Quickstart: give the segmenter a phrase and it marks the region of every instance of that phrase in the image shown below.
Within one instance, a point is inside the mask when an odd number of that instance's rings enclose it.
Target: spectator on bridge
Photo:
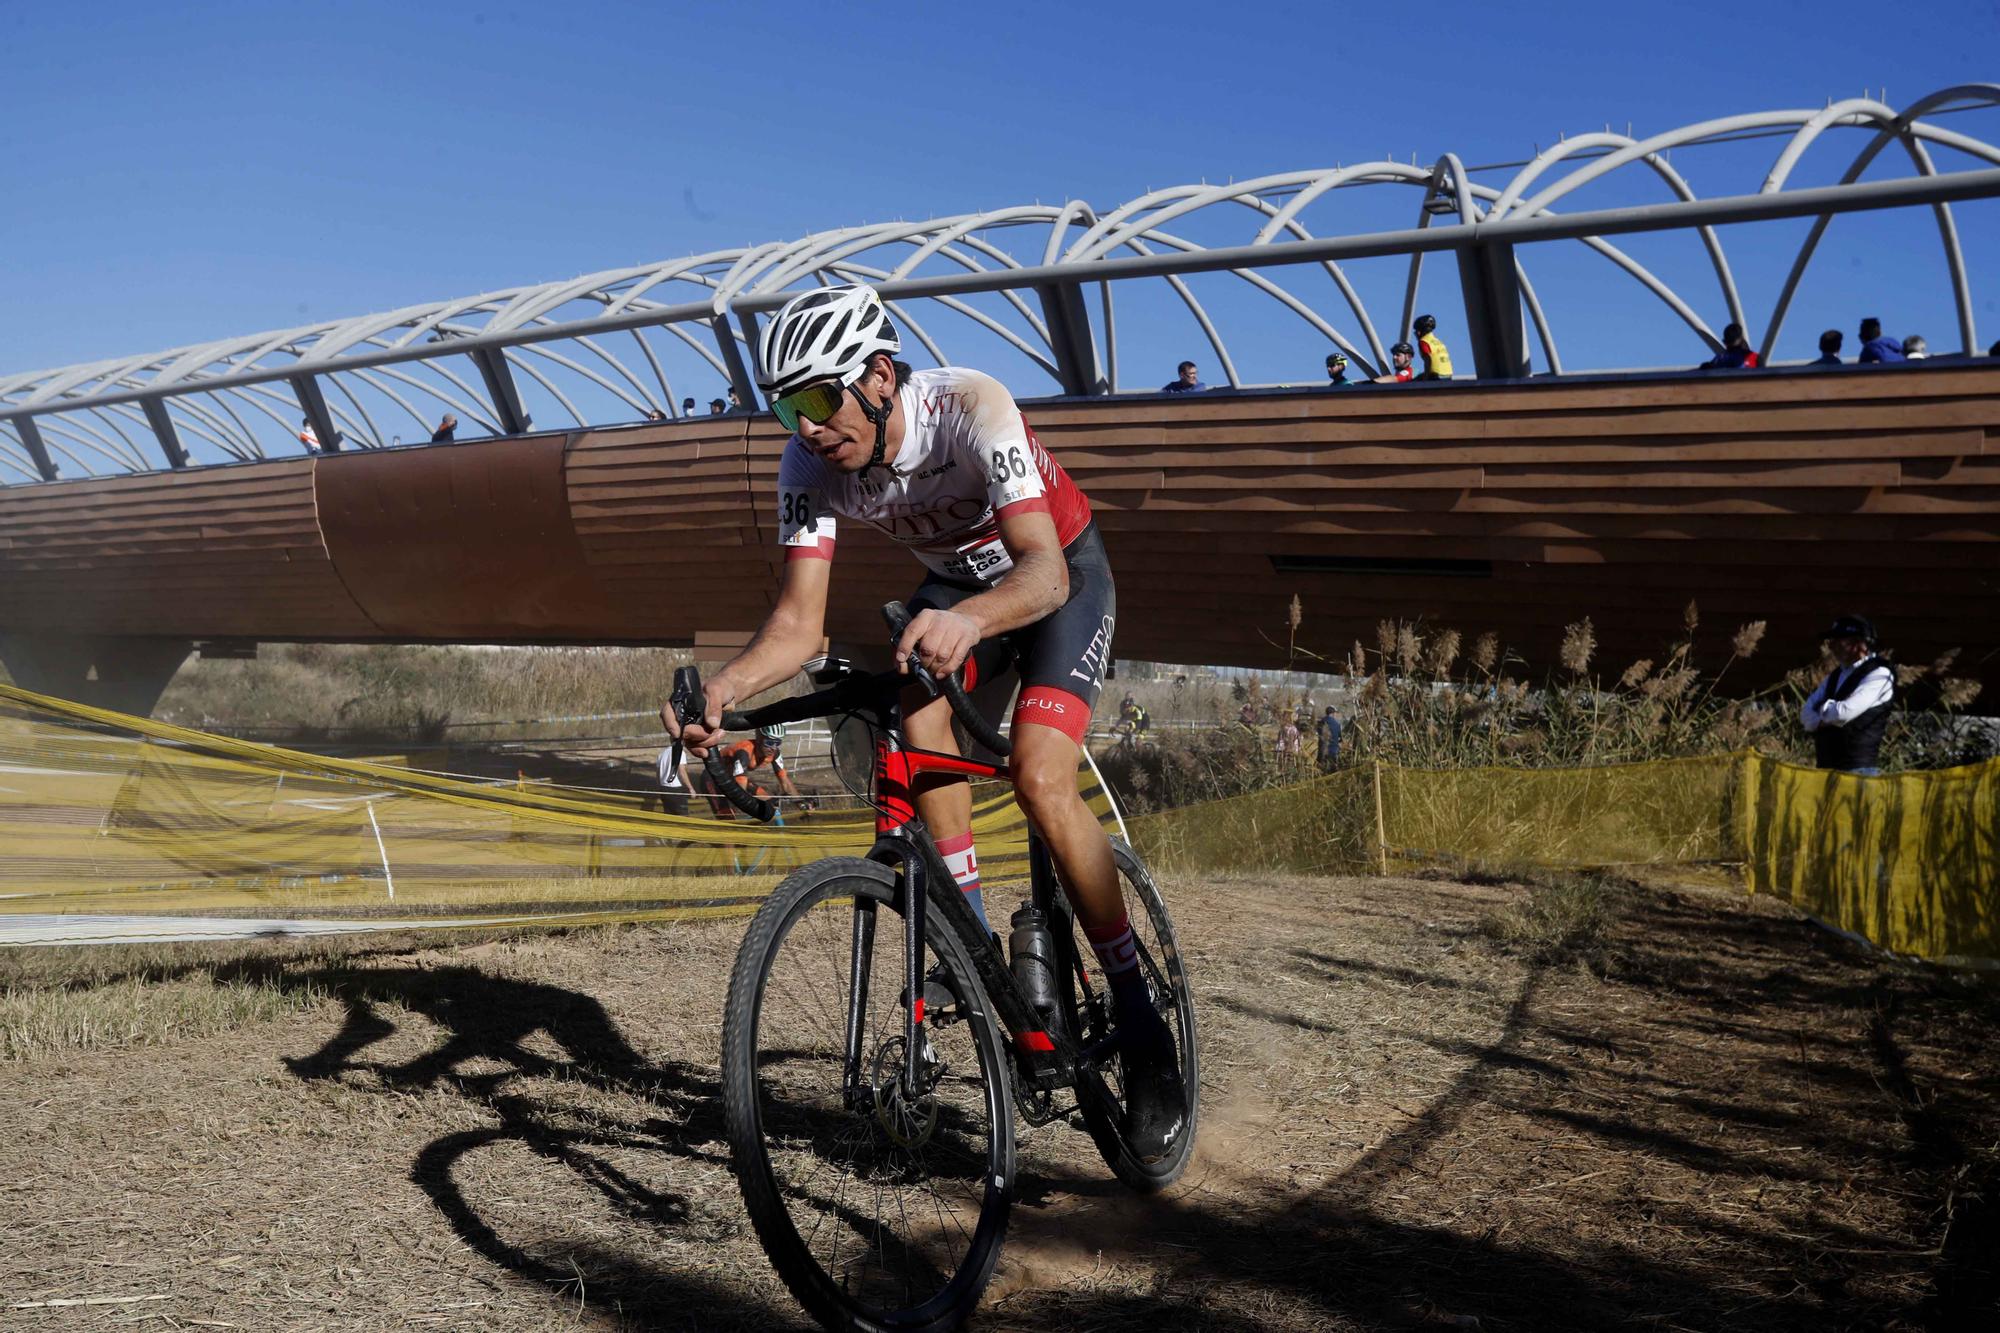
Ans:
[[[431,443],[454,443],[458,421],[454,414],[446,413],[431,437]]]
[[[666,412],[659,408],[655,407],[647,410],[643,418],[648,422],[660,422],[668,419]]]
[[[745,412],[740,393],[734,386],[727,390],[728,414],[739,414]]]
[[[1842,332],[1836,329],[1829,329],[1820,336],[1819,347],[1821,354],[1811,365],[1842,365],[1840,354],[1844,340]]]
[[[1448,380],[1452,378],[1452,367],[1448,350],[1435,334],[1436,320],[1431,314],[1421,314],[1414,320],[1413,329],[1418,335],[1416,347],[1423,366],[1415,378],[1421,380]]]
[[[1717,355],[1701,365],[1700,369],[1741,369],[1756,368],[1759,363],[1757,354],[1749,345],[1743,329],[1739,324],[1732,323],[1725,326],[1723,334],[1723,348]]]
[[[681,416],[686,417],[692,417],[696,412],[697,404],[695,398],[690,396],[683,399],[681,406]]]
[[[1205,391],[1209,387],[1199,381],[1196,363],[1192,361],[1182,361],[1177,368],[1177,379],[1163,386],[1163,392],[1174,393],[1197,392]]]
[[[1392,367],[1388,373],[1375,378],[1374,383],[1387,384],[1408,382],[1416,376],[1412,364],[1414,350],[1408,342],[1398,342],[1391,347]]]
[[[709,415],[725,415],[728,411],[728,405],[724,398],[719,397],[709,400]]]
[[[1325,364],[1329,381],[1327,388],[1342,389],[1355,386],[1357,382],[1347,379],[1348,359],[1344,353],[1337,351],[1327,354]]]
[[[1928,358],[1927,341],[1920,335],[1913,334],[1904,338],[1901,347],[1904,358],[1912,361]]]
[[[1904,360],[1901,344],[1896,338],[1883,336],[1880,319],[1872,317],[1862,319],[1859,330],[1859,337],[1862,345],[1858,360],[1859,364],[1884,363],[1896,363]]]
[[[298,439],[310,453],[322,452],[321,447],[315,430],[309,418],[302,418]],[[336,448],[345,440],[344,433],[336,430],[333,443]]]
[[[1331,772],[1337,765],[1343,728],[1334,705],[1329,704],[1316,724],[1317,762],[1321,772]]]
[[[1893,665],[1876,653],[1877,636],[1872,621],[1852,614],[1838,617],[1823,635],[1836,660],[1836,667],[1801,705],[1801,724],[1813,737],[1817,767],[1869,776],[1877,775],[1880,744],[1894,704],[1895,672]]]

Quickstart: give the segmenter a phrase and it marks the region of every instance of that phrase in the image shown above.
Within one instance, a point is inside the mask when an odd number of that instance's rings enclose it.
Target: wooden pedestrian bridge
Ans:
[[[1089,494],[1119,579],[1118,655],[1124,658],[1271,667],[1311,664],[1293,651],[1287,609],[1302,605],[1296,647],[1337,660],[1385,618],[1497,634],[1518,667],[1539,675],[1553,660],[1565,625],[1589,615],[1612,673],[1661,651],[1681,630],[1683,607],[1697,602],[1709,638],[1708,666],[1725,657],[1727,634],[1743,620],[1768,620],[1764,651],[1728,682],[1739,688],[1811,659],[1818,631],[1834,613],[1859,610],[1906,662],[1962,649],[1959,668],[2000,696],[2000,360],[1173,396],[1064,397],[1024,405],[1042,440]],[[0,489],[0,655],[18,682],[48,691],[146,710],[191,648],[228,653],[265,641],[680,645],[720,655],[743,640],[773,603],[774,478],[785,435],[769,415],[735,415],[495,438],[454,446],[353,451]],[[842,537],[829,631],[838,640],[873,643],[877,606],[913,587],[917,567],[858,526]]]

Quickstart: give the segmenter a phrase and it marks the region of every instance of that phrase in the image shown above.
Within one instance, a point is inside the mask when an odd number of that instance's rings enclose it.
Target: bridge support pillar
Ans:
[[[35,420],[28,415],[10,419],[19,438],[43,480],[52,481],[57,479],[58,471]]]
[[[502,349],[489,347],[472,351],[471,356],[480,372],[496,415],[496,420],[505,435],[526,435],[532,428],[532,421],[522,402],[509,365]]]
[[[1530,365],[1524,308],[1512,244],[1476,243],[1458,250],[1457,257],[1475,372],[1480,379],[1516,379],[1529,377]]]
[[[1036,288],[1065,394],[1081,396],[1105,393],[1109,387],[1100,376],[1090,321],[1080,284],[1070,283],[1043,286]]]
[[[0,660],[16,684],[31,691],[139,716],[148,716],[194,646],[192,640],[178,638],[48,634],[0,634]]]

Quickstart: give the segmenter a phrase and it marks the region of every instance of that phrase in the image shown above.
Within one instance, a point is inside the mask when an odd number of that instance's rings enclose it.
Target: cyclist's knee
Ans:
[[[926,701],[919,686],[905,691],[905,733],[912,743],[921,748],[955,753],[957,749],[949,703],[941,697]]]
[[[1052,753],[1031,754],[1023,757],[1018,750],[1011,774],[1017,800],[1031,820],[1039,820],[1081,801],[1076,779],[1074,759],[1064,763],[1060,755]]]

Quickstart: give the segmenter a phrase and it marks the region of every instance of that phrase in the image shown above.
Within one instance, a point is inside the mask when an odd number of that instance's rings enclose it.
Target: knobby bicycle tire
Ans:
[[[1169,1152],[1159,1160],[1147,1163],[1132,1152],[1121,1131],[1121,1093],[1116,1084],[1116,1057],[1107,1063],[1105,1077],[1080,1076],[1076,1098],[1086,1126],[1104,1161],[1127,1186],[1142,1192],[1157,1192],[1177,1181],[1190,1159],[1198,1126],[1199,1058],[1195,1011],[1182,954],[1168,909],[1148,869],[1126,842],[1113,838],[1112,847],[1142,966],[1146,970],[1156,1001],[1177,1042],[1187,1106],[1187,1120]],[[1058,935],[1063,1015],[1070,1034],[1084,1045],[1103,1035],[1110,1020],[1110,999],[1096,974],[1095,960],[1080,921],[1073,917],[1066,939]]]
[[[1015,1150],[1010,1057],[963,944],[936,911],[926,914],[926,951],[944,964],[961,1003],[952,1021],[924,1023],[925,1041],[939,1071],[930,1101],[902,1102],[879,1076],[868,1106],[842,1100],[846,1002],[857,912],[872,911],[874,923],[862,1081],[886,1058],[892,1068],[900,1057],[904,918],[897,872],[876,862],[843,856],[814,862],[790,874],[759,909],[738,951],[724,1011],[722,1086],[728,1141],[748,1211],[768,1256],[800,1304],[829,1329],[909,1332],[957,1327],[978,1303],[998,1259],[1014,1191]],[[895,1191],[896,1208],[883,1208],[884,1191]],[[904,1190],[916,1190],[914,1218]],[[804,995],[809,985],[834,994]]]

